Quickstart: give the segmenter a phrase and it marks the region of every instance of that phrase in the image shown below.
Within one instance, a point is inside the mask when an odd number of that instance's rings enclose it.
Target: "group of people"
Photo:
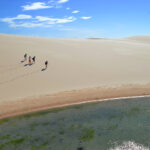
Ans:
[[[29,56],[28,59],[29,65],[32,65],[30,64],[35,63],[35,57],[36,59],[35,55],[34,57]],[[27,59],[27,54],[25,52],[24,57],[24,61],[28,60]],[[45,61],[45,67],[47,70],[48,62],[48,61]]]
[[[31,56],[29,56],[28,61],[30,65],[32,62],[35,63],[35,57],[36,59],[35,55],[32,59]],[[24,54],[24,61],[28,60],[27,59],[27,54]]]

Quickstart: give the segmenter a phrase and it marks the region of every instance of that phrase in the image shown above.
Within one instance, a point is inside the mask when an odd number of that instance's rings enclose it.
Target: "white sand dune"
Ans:
[[[32,37],[27,37],[11,35],[5,35],[1,34],[0,37],[0,102],[13,101],[20,99],[30,97],[35,98],[41,95],[50,94],[66,91],[78,90],[88,88],[103,87],[108,88],[125,85],[134,84],[150,84],[150,37],[146,36],[131,37],[124,39],[55,39],[51,39]],[[26,53],[32,56],[36,56],[36,63],[31,66],[24,66],[27,62],[22,63],[19,61],[23,60],[23,55]],[[44,63],[45,59],[49,61],[48,69],[44,71],[41,71],[44,67]]]
[[[14,100],[18,98],[21,98],[33,96],[38,96],[42,94],[47,94],[77,89],[97,87],[105,86],[108,87],[125,84],[141,84],[150,83],[150,43],[144,41],[150,41],[150,37],[137,37],[125,39],[116,40],[110,39],[92,40],[88,39],[49,39],[29,37],[25,37],[10,35],[0,35],[0,101]],[[32,56],[36,55],[36,64],[29,66],[23,66],[28,62],[22,63],[19,62],[23,59],[24,52]],[[47,71],[40,71],[44,67],[44,63],[45,59],[49,61],[49,65]],[[136,42],[140,40],[140,42]]]
[[[135,36],[127,38],[129,40],[136,41],[137,42],[150,43],[150,36]]]

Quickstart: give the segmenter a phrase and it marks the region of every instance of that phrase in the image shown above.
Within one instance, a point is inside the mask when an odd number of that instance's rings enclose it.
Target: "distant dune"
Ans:
[[[98,87],[110,89],[108,88],[120,87],[124,85],[133,85],[135,84],[142,85],[150,83],[150,36],[137,36],[124,39],[103,39],[99,40],[79,39],[52,39],[33,37],[29,37],[9,35],[5,35],[1,34],[0,37],[0,101],[2,102],[15,101],[20,99],[37,98],[42,95],[47,95],[66,91],[70,91],[84,89],[90,89]],[[31,56],[36,56],[36,63],[30,66],[29,67],[28,62],[21,63],[23,56],[26,53]],[[47,59],[49,63],[48,69],[44,71],[40,71],[45,67],[44,63]]]
[[[150,36],[135,36],[127,38],[129,40],[133,40],[138,42],[149,43],[150,43]]]
[[[97,40],[106,39],[104,38],[89,38],[88,39],[93,40]]]

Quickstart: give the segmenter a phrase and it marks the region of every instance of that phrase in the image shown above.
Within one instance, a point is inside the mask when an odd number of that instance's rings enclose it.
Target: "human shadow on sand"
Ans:
[[[44,68],[42,69],[40,70],[43,71],[44,71],[48,68]]]
[[[22,63],[23,63],[26,61],[24,60],[19,61]]]
[[[25,67],[28,66],[32,66],[33,64],[34,63],[28,64],[30,63],[24,65]]]

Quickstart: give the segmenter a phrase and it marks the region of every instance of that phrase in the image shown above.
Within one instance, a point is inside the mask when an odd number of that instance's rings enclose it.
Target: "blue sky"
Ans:
[[[36,36],[58,38],[84,38],[95,37],[116,38],[132,36],[137,35],[150,35],[150,0],[0,0],[0,33],[14,34],[21,35]]]

